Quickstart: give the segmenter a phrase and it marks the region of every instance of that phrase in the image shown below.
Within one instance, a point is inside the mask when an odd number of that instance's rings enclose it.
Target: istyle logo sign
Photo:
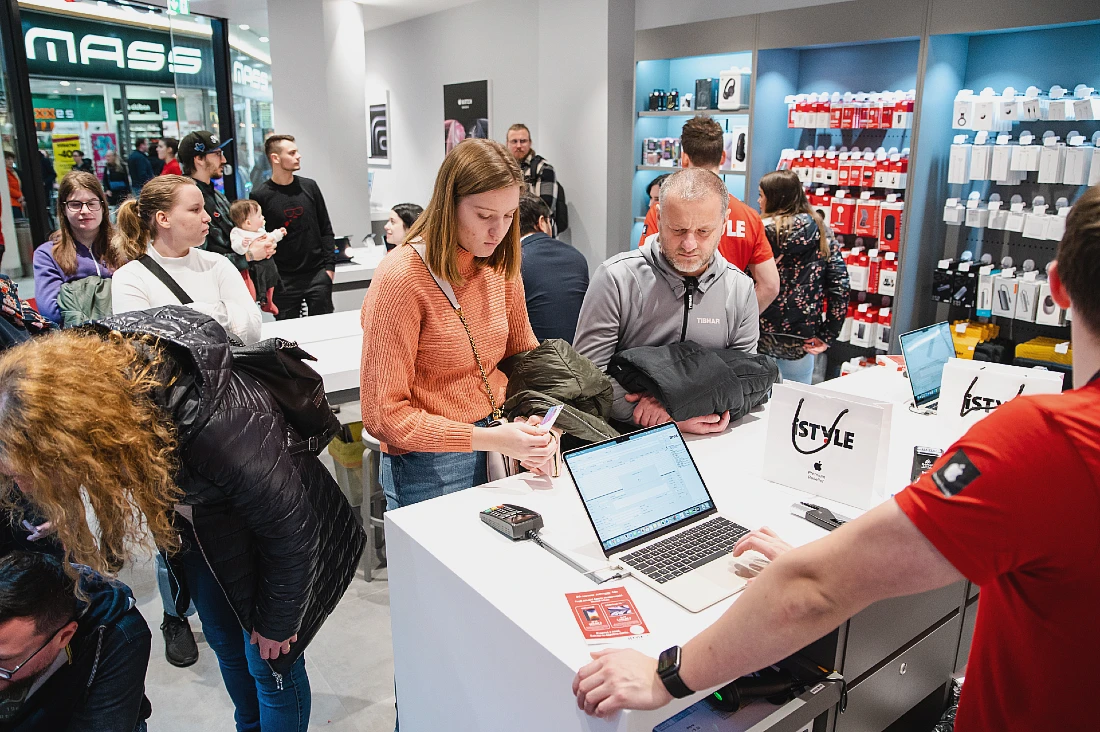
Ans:
[[[799,400],[792,422],[791,437],[792,444],[797,452],[804,455],[812,455],[820,452],[831,445],[848,450],[855,450],[855,433],[840,430],[839,425],[844,416],[848,413],[848,409],[842,410],[833,421],[832,425],[827,426],[800,419],[801,410],[805,402],[804,398]],[[808,440],[813,448],[805,448],[798,442],[801,437],[804,444]],[[815,469],[819,469],[815,463]]]
[[[980,396],[973,394],[973,390],[979,378],[975,376],[964,393],[960,409],[960,417],[966,417],[969,413],[981,411],[989,412],[1002,405],[1004,401],[993,398]],[[1022,395],[1025,385],[1021,384],[1016,396]]]

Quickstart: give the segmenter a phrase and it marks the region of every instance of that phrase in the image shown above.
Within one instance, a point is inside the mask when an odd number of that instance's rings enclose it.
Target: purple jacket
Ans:
[[[58,324],[62,324],[62,318],[58,303],[61,284],[97,275],[107,278],[112,277],[113,271],[101,262],[96,264],[90,249],[76,241],[77,268],[74,274],[68,275],[60,268],[52,254],[53,242],[47,241],[36,249],[33,256],[33,269],[35,288],[35,300],[39,313]]]

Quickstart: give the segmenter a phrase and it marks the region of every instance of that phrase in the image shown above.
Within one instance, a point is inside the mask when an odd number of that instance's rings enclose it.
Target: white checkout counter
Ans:
[[[359,307],[354,310],[340,311],[329,314],[263,323],[261,333],[263,340],[276,337],[295,342],[318,360],[309,364],[322,376],[330,404],[341,407],[339,415],[342,423],[359,421],[359,397],[362,337]]]
[[[350,263],[337,264],[333,280],[333,300],[335,311],[359,311],[371,280],[379,263],[386,253],[385,246],[365,246],[348,248],[348,254],[354,260]]]
[[[921,701],[942,700],[950,674],[965,662],[977,596],[965,582],[933,592],[876,603],[804,651],[819,665],[841,672],[847,683],[847,711],[839,714],[840,684],[828,684],[781,707],[758,701],[714,726],[661,723],[704,698],[702,692],[653,712],[626,711],[604,721],[578,711],[571,689],[573,674],[590,660],[589,650],[567,604],[565,593],[593,590],[598,586],[530,541],[512,542],[480,522],[479,511],[507,501],[533,509],[545,517],[544,539],[591,569],[607,565],[567,471],[559,478],[519,476],[385,513],[396,686],[403,732],[522,730],[526,732],[602,731],[633,732],[697,729],[801,732],[883,730]],[[768,408],[764,406],[713,438],[688,438],[690,450],[722,514],[752,529],[767,525],[796,546],[822,537],[826,531],[790,514],[791,503],[811,496],[761,479]],[[879,367],[828,382],[824,388],[897,402],[891,427],[890,484],[899,490],[909,483],[913,445],[946,448],[959,435],[936,417],[914,415],[902,404],[911,396],[904,376]],[[654,657],[667,647],[685,643],[716,620],[737,596],[694,615],[632,578],[599,586],[626,586],[650,632],[644,637],[612,645],[633,647]],[[847,516],[860,512],[826,500],[817,501]]]

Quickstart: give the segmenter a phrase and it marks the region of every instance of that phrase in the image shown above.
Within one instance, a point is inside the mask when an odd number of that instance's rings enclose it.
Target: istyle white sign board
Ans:
[[[1058,372],[986,362],[953,358],[945,365],[942,376],[940,397],[937,412],[940,417],[961,422],[966,428],[982,419],[1002,404],[1020,395],[1052,393],[1061,393],[1063,389],[1064,375]]]
[[[797,383],[785,383],[774,386],[769,409],[763,473],[764,479],[862,509],[869,509],[885,496],[887,465],[890,445],[891,403],[829,391]]]

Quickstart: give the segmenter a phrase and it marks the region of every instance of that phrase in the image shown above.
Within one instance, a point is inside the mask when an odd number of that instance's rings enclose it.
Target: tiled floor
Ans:
[[[360,570],[341,602],[307,650],[307,667],[313,701],[310,730],[333,730],[341,732],[392,732],[395,718],[392,650],[386,572],[383,568],[369,584]],[[198,663],[184,670],[167,664],[159,628],[163,609],[156,588],[152,562],[140,564],[120,578],[131,586],[153,634],[152,655],[146,681],[146,693],[153,705],[149,728],[155,732],[234,732],[233,708],[223,685],[214,654],[203,639],[197,617],[190,619],[199,642],[200,656]]]

